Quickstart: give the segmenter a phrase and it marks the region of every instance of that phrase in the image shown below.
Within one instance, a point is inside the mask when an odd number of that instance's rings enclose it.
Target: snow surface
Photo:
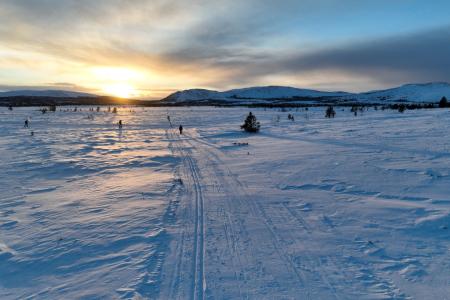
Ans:
[[[77,97],[97,97],[96,95],[92,94],[79,92],[60,90],[13,90],[15,91],[10,91],[0,92],[0,97],[4,97],[25,96],[48,97],[58,97],[56,98],[66,97],[70,98]]]
[[[283,99],[295,101],[299,98],[315,98],[319,99],[328,98],[335,101],[343,101],[354,100],[360,102],[376,103],[405,101],[410,102],[431,102],[436,103],[444,96],[450,99],[450,84],[446,83],[429,83],[425,84],[410,84],[395,88],[384,90],[361,93],[329,92],[318,91],[314,90],[275,86],[245,88],[232,90],[223,92],[201,89],[195,89],[180,91],[168,96],[165,100],[171,102],[182,102],[191,101],[214,100],[230,101],[237,102],[242,101],[248,103],[251,98],[255,103],[259,100],[278,99]]]
[[[61,112],[42,114],[35,108],[0,109],[0,120],[0,299],[205,299],[450,299],[450,143],[447,130],[450,119],[450,111],[442,109],[407,111],[403,114],[392,111],[369,111],[355,118],[348,110],[337,109],[336,119],[325,119],[323,108],[304,111],[252,110],[261,122],[261,133],[252,135],[240,132],[239,127],[249,110],[242,108],[184,108],[120,109],[117,115],[104,112]],[[180,137],[175,128],[182,123],[186,133]],[[23,129],[23,120],[28,117],[32,128]],[[115,125],[121,118],[125,128],[120,132]],[[295,114],[295,123],[287,120],[287,113]],[[167,122],[167,113],[171,116],[174,129]]]

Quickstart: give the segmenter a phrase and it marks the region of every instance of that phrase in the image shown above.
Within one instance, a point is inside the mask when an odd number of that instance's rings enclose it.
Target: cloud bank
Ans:
[[[357,90],[386,87],[409,82],[448,81],[450,73],[448,53],[450,49],[450,27],[444,16],[450,5],[443,1],[428,3],[421,1],[361,1],[351,0],[293,1],[289,0],[278,3],[266,0],[232,1],[219,0],[215,1],[135,0],[62,1],[54,0],[5,0],[0,3],[0,88],[16,86],[57,86],[48,82],[65,82],[67,87],[78,87],[85,90],[101,92],[102,86],[128,80],[142,96],[157,98],[173,90],[194,87],[224,89],[248,85],[282,84],[317,88]],[[99,68],[117,69],[117,78],[97,76]],[[131,78],[119,75],[128,73],[120,70],[130,70],[139,75]]]

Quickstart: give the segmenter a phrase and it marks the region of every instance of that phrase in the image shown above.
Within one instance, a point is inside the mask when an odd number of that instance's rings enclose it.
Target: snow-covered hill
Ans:
[[[390,89],[360,93],[332,92],[278,86],[256,87],[237,89],[221,92],[212,90],[200,89],[192,89],[176,92],[163,99],[163,101],[178,103],[197,101],[205,101],[210,100],[214,101],[241,102],[256,102],[262,100],[282,100],[297,101],[302,99],[311,100],[316,99],[337,101],[348,101],[352,100],[360,102],[378,103],[383,102],[397,102],[401,101],[414,102],[438,102],[443,96],[450,98],[450,83],[427,83],[425,84],[409,84]]]
[[[450,97],[450,84],[441,82],[439,83],[413,84],[408,84],[395,88],[364,93],[358,94],[358,99],[371,102],[382,101],[396,101],[419,102],[438,102],[444,96],[448,98]]]
[[[89,97],[97,97],[96,95],[87,93],[70,91],[60,90],[16,90],[12,91],[0,92],[0,97],[13,97],[17,96],[40,97],[49,97],[66,98]]]
[[[315,98],[326,97],[334,97],[345,96],[349,93],[339,92],[326,92],[307,89],[302,89],[290,87],[276,86],[268,86],[266,87],[255,87],[239,89],[236,89],[221,93],[221,94],[227,98],[259,99],[283,99],[303,97],[311,97]]]
[[[217,91],[216,91],[204,89],[190,89],[188,90],[178,91],[170,95],[164,99],[162,100],[166,100],[172,102],[197,101],[195,100],[207,100],[218,99],[222,100],[226,98],[221,94],[224,94]]]
[[[276,86],[267,86],[263,87],[252,87],[239,89],[235,89],[222,92],[204,89],[192,89],[175,92],[162,100],[173,102],[193,101],[212,100],[224,100],[235,101],[239,99],[247,100],[252,99],[286,99],[307,98],[340,97],[349,96],[352,94],[341,92],[326,92],[307,89],[302,89],[290,87]]]

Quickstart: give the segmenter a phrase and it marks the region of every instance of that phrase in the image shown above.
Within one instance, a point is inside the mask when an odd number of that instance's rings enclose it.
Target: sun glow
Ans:
[[[91,69],[93,77],[97,79],[102,89],[105,94],[122,98],[128,98],[137,96],[137,92],[132,83],[138,82],[145,76],[140,72],[134,69],[115,67],[95,67]]]
[[[118,84],[113,84],[105,86],[103,90],[106,94],[122,98],[129,98],[133,96],[136,92],[134,88],[131,85],[123,83],[116,83]]]

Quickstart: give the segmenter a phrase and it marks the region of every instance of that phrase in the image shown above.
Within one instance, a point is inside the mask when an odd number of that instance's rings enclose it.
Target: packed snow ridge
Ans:
[[[215,101],[226,101],[230,102],[268,100],[285,100],[296,101],[300,100],[325,99],[339,101],[356,101],[372,103],[405,101],[406,102],[437,102],[443,97],[450,97],[450,83],[439,82],[441,83],[411,84],[407,84],[399,87],[383,90],[372,91],[363,93],[331,92],[280,86],[252,87],[239,89],[235,89],[222,92],[204,89],[192,89],[175,92],[162,100],[164,101],[171,102],[206,101],[210,100]]]

